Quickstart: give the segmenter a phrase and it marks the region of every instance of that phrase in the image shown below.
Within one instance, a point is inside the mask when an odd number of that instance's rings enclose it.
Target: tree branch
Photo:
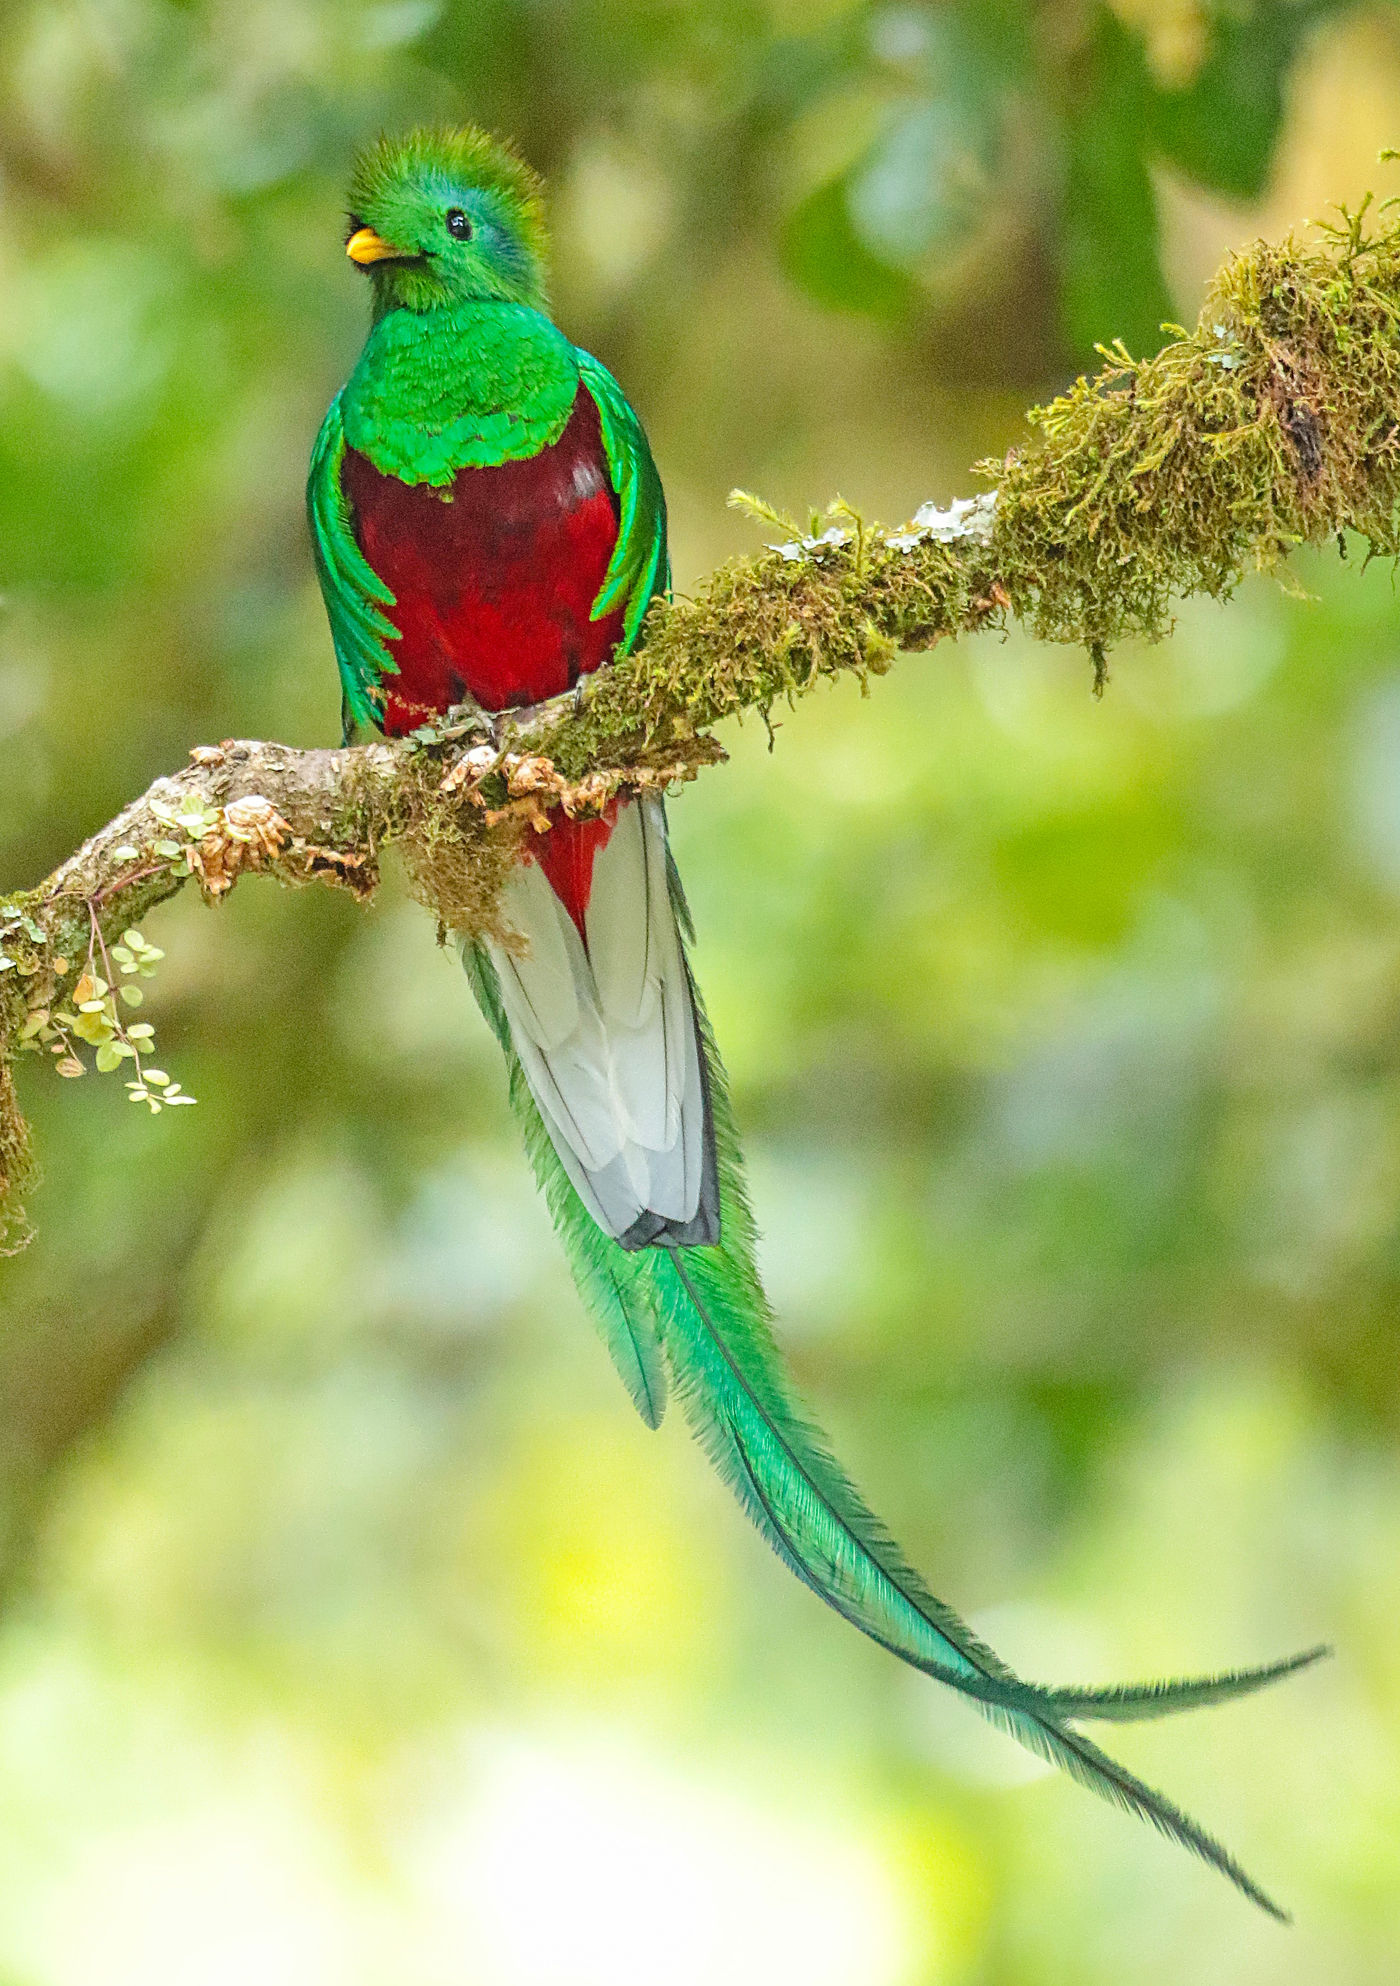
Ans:
[[[1400,227],[1364,233],[1364,211],[1333,226],[1234,256],[1214,281],[1199,323],[1145,362],[1105,348],[1103,369],[1030,417],[1039,443],[979,468],[992,490],[943,511],[928,505],[901,531],[869,526],[839,502],[807,532],[754,499],[735,499],[786,534],[786,542],[722,568],[693,598],[654,605],[638,652],[587,680],[577,694],[490,721],[474,710],[411,742],[310,751],[247,741],[194,749],[189,767],[157,782],[35,888],[0,900],[0,1203],[24,1176],[27,1140],[14,1100],[11,1055],[36,1014],[56,1015],[122,931],[192,880],[214,902],[246,872],[373,892],[380,849],[399,843],[413,889],[447,927],[470,935],[496,929],[498,891],[526,836],[555,810],[594,813],[619,791],[666,786],[724,755],[707,728],[725,716],[792,698],[845,671],[867,682],[903,651],[1017,619],[1039,637],[1086,648],[1101,690],[1112,642],[1166,633],[1173,599],[1197,592],[1225,598],[1248,570],[1276,567],[1294,547],[1354,530],[1373,554],[1395,555],[1400,535]]]

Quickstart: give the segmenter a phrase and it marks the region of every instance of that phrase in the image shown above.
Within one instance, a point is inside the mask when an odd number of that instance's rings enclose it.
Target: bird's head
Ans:
[[[356,161],[349,194],[347,254],[374,281],[377,315],[397,306],[419,311],[479,298],[544,307],[547,242],[540,183],[534,172],[509,148],[476,129],[419,129],[397,138],[382,138]]]

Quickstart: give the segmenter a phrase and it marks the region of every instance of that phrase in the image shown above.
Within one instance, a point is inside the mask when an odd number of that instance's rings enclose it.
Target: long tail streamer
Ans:
[[[476,992],[508,1055],[512,1104],[523,1125],[527,1150],[580,1286],[640,1414],[655,1427],[673,1386],[700,1441],[762,1535],[790,1570],[843,1618],[903,1661],[971,1699],[985,1716],[1037,1755],[1211,1864],[1266,1913],[1286,1923],[1287,1915],[1213,1836],[1073,1727],[1087,1721],[1124,1722],[1155,1718],[1244,1696],[1308,1666],[1330,1651],[1321,1646],[1270,1664],[1208,1676],[1095,1689],[1042,1687],[1022,1680],[953,1611],[931,1593],[837,1464],[822,1434],[798,1406],[788,1386],[755,1262],[755,1236],[721,1064],[702,1017],[720,1168],[722,1235],[720,1245],[624,1252],[604,1236],[583,1208],[554,1150],[515,1055],[489,964],[478,952],[466,959]]]

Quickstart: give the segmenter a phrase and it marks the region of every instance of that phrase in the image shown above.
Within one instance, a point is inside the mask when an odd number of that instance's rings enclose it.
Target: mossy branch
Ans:
[[[380,849],[399,843],[415,891],[447,927],[474,933],[492,928],[500,884],[528,835],[556,809],[594,811],[620,790],[670,784],[723,755],[707,728],[723,717],[805,693],[828,676],[883,674],[897,653],[1016,619],[1039,637],[1084,648],[1101,689],[1109,647],[1123,637],[1166,633],[1173,601],[1192,592],[1225,597],[1248,571],[1276,567],[1295,547],[1354,531],[1373,555],[1400,548],[1400,226],[1365,229],[1365,210],[1336,224],[1234,256],[1215,280],[1198,324],[1145,361],[1105,348],[1103,369],[1029,417],[1036,438],[1001,462],[978,465],[990,492],[942,511],[928,505],[900,531],[869,526],[839,503],[809,535],[753,499],[740,500],[790,540],[724,567],[693,597],[653,607],[641,649],[562,700],[490,722],[475,712],[418,741],[309,752],[253,742],[195,749],[190,766],[153,786],[35,888],[0,901],[0,1202],[21,1183],[28,1150],[14,1095],[11,1057],[34,1011],[63,998],[99,946],[192,880],[215,901],[245,872],[373,891]]]

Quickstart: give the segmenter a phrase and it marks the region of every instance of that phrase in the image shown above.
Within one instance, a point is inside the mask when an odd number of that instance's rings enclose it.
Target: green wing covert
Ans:
[[[380,683],[385,674],[398,674],[397,666],[383,643],[400,632],[380,609],[394,606],[394,596],[364,558],[356,542],[340,475],[346,448],[339,395],[327,413],[313,449],[307,489],[307,507],[316,566],[328,614],[341,681],[345,733],[348,739],[355,725],[378,725],[380,718]]]
[[[647,608],[654,596],[668,592],[670,583],[665,497],[644,429],[618,382],[600,362],[580,349],[577,354],[581,381],[598,407],[602,437],[620,507],[617,543],[592,613],[594,621],[623,607],[625,633],[618,652],[625,654],[635,645]]]

